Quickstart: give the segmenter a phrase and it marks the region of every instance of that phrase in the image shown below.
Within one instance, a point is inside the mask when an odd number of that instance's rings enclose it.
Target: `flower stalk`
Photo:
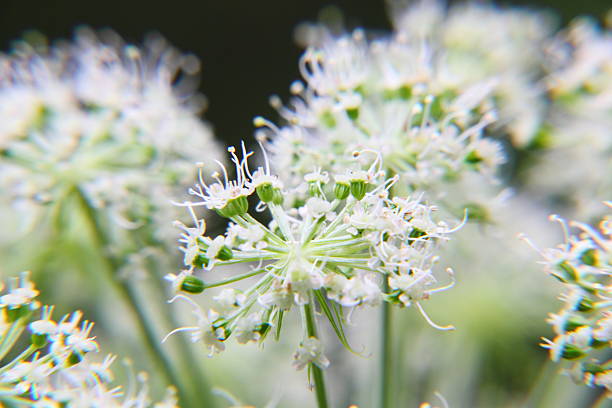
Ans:
[[[309,365],[309,370],[312,375],[318,408],[328,408],[324,376],[322,369],[316,364],[311,362]],[[305,320],[308,338],[317,338],[318,335],[312,302],[303,306],[303,312]]]
[[[136,324],[143,340],[146,348],[155,365],[165,378],[166,382],[177,387],[179,397],[184,407],[197,406],[193,400],[186,394],[181,377],[176,371],[170,359],[163,349],[157,335],[151,318],[137,300],[137,293],[129,282],[117,276],[116,272],[120,267],[118,260],[105,252],[110,242],[96,215],[96,211],[89,203],[86,197],[77,186],[74,190],[74,195],[88,224],[97,248],[103,251],[102,256],[105,262],[104,269],[107,273],[107,278],[128,307],[136,316]]]

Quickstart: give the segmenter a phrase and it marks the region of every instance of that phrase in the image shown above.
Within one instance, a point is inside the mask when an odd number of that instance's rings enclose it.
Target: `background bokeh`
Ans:
[[[267,103],[270,94],[279,94],[285,101],[290,83],[299,77],[297,61],[302,51],[294,40],[294,30],[301,22],[319,20],[322,11],[333,5],[344,14],[346,26],[385,30],[390,28],[384,0],[302,1],[273,0],[257,1],[94,1],[58,0],[36,1],[0,0],[0,47],[7,51],[12,41],[30,30],[37,30],[52,40],[71,38],[75,26],[87,25],[97,29],[110,27],[130,42],[139,43],[147,32],[159,32],[182,51],[194,53],[202,62],[201,91],[210,103],[204,114],[223,146],[250,139],[253,132],[252,117],[259,115],[278,119]],[[560,290],[535,264],[538,256],[508,236],[495,240],[495,234],[481,236],[478,227],[470,226],[461,234],[477,236],[486,252],[474,253],[478,245],[451,247],[450,258],[466,260],[461,264],[453,263],[459,278],[458,287],[440,300],[433,301],[429,313],[461,328],[453,337],[423,328],[423,321],[412,311],[398,326],[402,347],[406,382],[398,385],[398,397],[411,407],[426,399],[432,400],[431,389],[440,389],[454,407],[527,406],[525,390],[532,389],[540,406],[586,407],[593,398],[586,391],[574,389],[568,378],[551,375],[555,368],[540,368],[548,356],[537,344],[536,333],[550,335],[545,320],[546,313],[559,307],[554,295]],[[304,373],[296,373],[290,365],[293,341],[279,345],[269,344],[263,353],[254,345],[243,347],[232,344],[230,352],[203,363],[215,383],[260,406],[276,395],[284,394],[282,406],[311,406]],[[377,363],[371,359],[360,359],[331,347],[339,363],[331,368],[330,377],[335,390],[343,390],[333,397],[342,407],[353,401],[367,401],[372,389],[367,384]],[[498,4],[544,8],[556,13],[561,25],[578,15],[591,15],[600,19],[610,6],[609,0],[567,1],[503,1]],[[377,349],[373,327],[376,315],[364,313],[354,319],[359,323],[351,330],[356,349],[364,349],[367,356]],[[534,230],[555,229],[546,223],[546,209],[514,208],[507,216],[506,223],[521,218],[523,225],[512,225],[517,229]],[[122,332],[130,328],[114,317],[105,324],[117,324]],[[95,315],[95,303],[82,305],[88,315]],[[541,243],[544,247],[560,241],[551,233],[550,241]],[[516,264],[500,264],[500,259],[518,260]],[[75,293],[72,302],[76,305],[84,300]],[[461,274],[472,274],[470,280],[461,281]],[[137,354],[137,345],[126,354]],[[553,395],[568,395],[554,400]],[[551,384],[543,384],[549,376]]]
[[[324,7],[335,6],[344,13],[347,28],[361,26],[373,29],[386,29],[390,27],[384,0],[301,0],[296,1],[276,0],[251,1],[247,0],[220,1],[202,0],[149,1],[137,0],[124,1],[114,0],[100,1],[56,0],[38,1],[4,0],[0,3],[0,45],[5,51],[13,40],[28,30],[36,29],[51,39],[70,38],[75,26],[84,24],[96,28],[110,27],[130,42],[140,42],[144,34],[153,31],[161,33],[169,42],[183,51],[195,53],[202,61],[202,78],[201,89],[208,99],[209,105],[205,115],[214,128],[216,136],[230,143],[249,138],[253,133],[252,118],[257,115],[277,117],[266,101],[271,94],[287,97],[289,84],[299,77],[297,62],[301,52],[294,40],[294,28],[304,21],[315,21]],[[563,23],[580,14],[602,17],[611,4],[608,0],[542,0],[538,1],[504,1],[495,3],[502,5],[520,5],[547,9],[557,12]]]

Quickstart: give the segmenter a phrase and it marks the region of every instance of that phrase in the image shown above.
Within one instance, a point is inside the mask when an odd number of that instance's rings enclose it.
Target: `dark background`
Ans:
[[[36,29],[52,39],[71,37],[74,26],[84,24],[97,28],[111,27],[130,42],[140,42],[146,33],[157,30],[175,46],[196,55],[203,61],[201,91],[208,97],[209,105],[204,117],[214,126],[216,136],[230,143],[250,138],[253,132],[252,118],[257,115],[263,115],[276,120],[276,115],[267,103],[268,97],[275,93],[286,99],[290,83],[299,77],[297,62],[301,52],[293,40],[293,30],[300,22],[315,21],[321,9],[333,4],[343,11],[348,27],[362,26],[375,29],[389,29],[384,0],[250,0],[217,1],[205,0],[180,0],[152,1],[130,0],[117,1],[61,0],[0,0],[0,43],[3,50],[9,50],[11,41],[19,37],[27,30]],[[577,15],[588,14],[601,18],[612,5],[609,0],[542,0],[538,1],[504,1],[497,4],[517,4],[556,10],[562,23]]]

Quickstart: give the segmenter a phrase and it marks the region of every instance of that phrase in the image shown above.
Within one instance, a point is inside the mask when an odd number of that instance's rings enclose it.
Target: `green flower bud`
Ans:
[[[317,197],[321,196],[321,189],[320,184],[317,180],[313,182],[309,182],[308,185],[308,189],[309,195],[313,197]]]
[[[273,198],[272,200],[273,204],[277,205],[281,205],[283,203],[284,199],[284,198],[280,189],[276,188],[275,188],[273,192]]]
[[[358,119],[359,113],[359,108],[357,107],[355,108],[350,108],[346,110],[346,112],[349,118],[354,121]]]
[[[351,194],[358,200],[359,200],[363,199],[366,193],[366,184],[365,180],[351,180],[350,185]]]
[[[274,196],[274,190],[275,190],[271,183],[265,183],[255,188],[256,192],[261,201],[267,203],[273,200]]]
[[[479,163],[483,160],[474,149],[468,153],[464,159],[465,162],[472,165],[475,165]]]
[[[426,236],[427,234],[426,232],[420,229],[415,227],[416,228],[413,228],[409,235],[410,238],[415,238],[413,239],[419,238],[423,236]]]
[[[591,266],[596,266],[598,263],[598,254],[596,250],[594,249],[588,249],[582,253],[580,257],[580,261],[586,265]]]
[[[327,111],[321,115],[320,119],[325,126],[329,128],[334,128],[336,125],[336,120],[334,116],[331,112]]]
[[[569,332],[573,331],[579,328],[580,327],[589,325],[589,322],[581,316],[573,316],[566,320],[564,327],[564,331]]]
[[[255,328],[255,332],[261,333],[259,334],[263,337],[264,337],[272,326],[271,325],[271,324],[267,322],[263,322]]]
[[[225,245],[218,251],[220,252],[216,255],[216,259],[218,259],[222,261],[227,261],[233,258],[233,253],[231,249]]]
[[[81,362],[83,358],[79,353],[73,351],[68,357],[66,361],[67,365],[69,366],[73,366]]]
[[[605,368],[598,364],[590,362],[590,363],[587,362],[582,364],[582,369],[583,373],[588,373],[595,374],[605,372],[606,370]]]
[[[409,86],[405,85],[401,87],[394,89],[386,89],[383,93],[383,97],[388,100],[395,99],[400,99],[407,100],[411,98],[412,94],[412,90]]]
[[[587,353],[582,350],[576,346],[572,344],[566,344],[563,346],[563,350],[561,354],[562,358],[569,360],[575,360],[584,357]]]
[[[570,265],[567,261],[563,261],[556,265],[558,270],[560,271],[560,274],[555,274],[556,277],[563,282],[569,282],[576,281],[578,277],[577,272],[574,267]]]
[[[185,292],[194,294],[198,294],[203,292],[205,288],[204,282],[200,279],[191,275],[187,275],[183,280],[179,289]]]
[[[467,210],[468,221],[486,223],[490,221],[491,219],[487,209],[482,205],[475,203],[468,203],[464,205],[465,210]]]
[[[239,197],[229,200],[226,204],[222,209],[217,209],[216,212],[220,215],[226,218],[230,218],[239,215],[245,214],[248,210],[248,200],[246,196],[239,196]]]
[[[529,151],[538,151],[549,148],[553,143],[554,139],[553,134],[554,131],[551,125],[542,125],[539,130],[535,133],[530,142],[525,148]]]
[[[343,183],[336,183],[334,189],[334,193],[336,198],[340,200],[342,200],[346,199],[349,195],[351,191],[351,188],[349,184]]]
[[[606,347],[611,343],[607,341],[601,341],[594,338],[592,338],[590,343],[589,344],[592,348],[599,349]]]
[[[210,261],[207,257],[202,254],[198,253],[195,257],[192,262],[192,265],[196,267],[201,269],[206,267],[208,266]]]
[[[590,299],[585,297],[580,300],[577,305],[576,308],[579,312],[591,312],[595,307],[593,301]]]

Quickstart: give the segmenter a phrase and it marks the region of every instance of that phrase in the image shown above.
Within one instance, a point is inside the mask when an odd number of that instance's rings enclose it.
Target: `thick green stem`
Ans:
[[[310,363],[309,368],[311,371],[314,382],[317,404],[318,408],[328,408],[323,371],[316,364]],[[313,337],[318,338],[314,314],[312,302],[303,306],[304,313],[308,337]]]
[[[86,221],[88,223],[97,246],[103,253],[104,269],[110,282],[128,306],[137,316],[136,323],[149,353],[154,363],[165,378],[166,382],[176,387],[183,407],[195,406],[185,394],[185,389],[181,386],[180,377],[173,368],[171,361],[161,347],[161,342],[156,333],[152,321],[137,300],[137,293],[125,280],[116,275],[120,266],[118,261],[106,253],[110,242],[96,215],[96,211],[91,205],[81,190],[78,187],[74,189],[76,198]]]
[[[391,406],[392,384],[392,342],[391,304],[383,301],[381,315],[381,326],[380,353],[379,394],[379,408],[388,408]],[[388,292],[388,283],[386,278],[383,285],[384,294]]]

